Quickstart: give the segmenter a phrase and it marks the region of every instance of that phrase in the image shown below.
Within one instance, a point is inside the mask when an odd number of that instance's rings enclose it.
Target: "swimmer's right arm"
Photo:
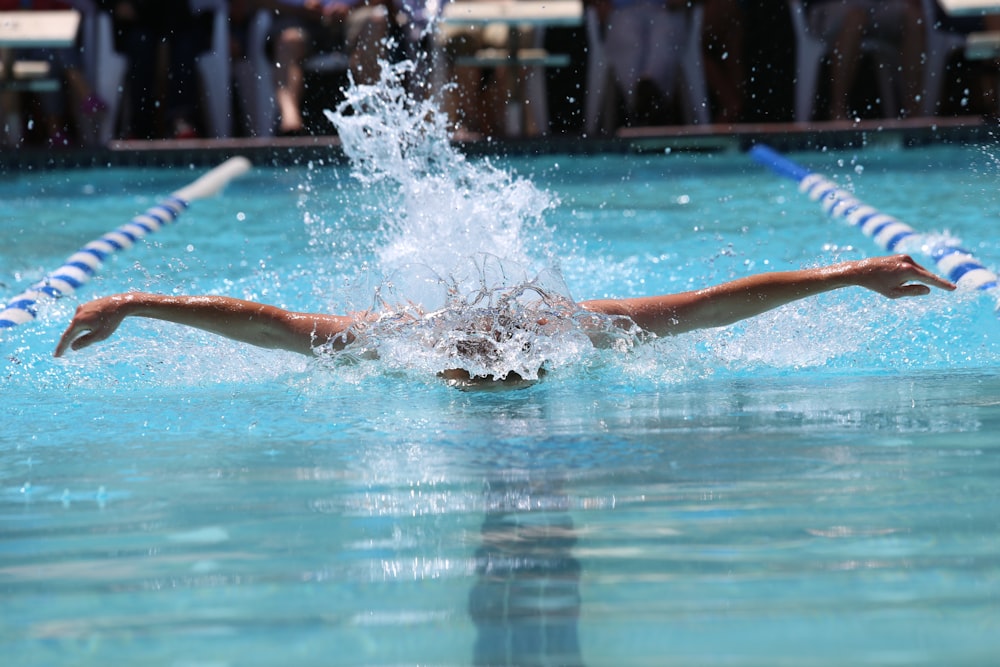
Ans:
[[[345,316],[294,312],[255,302],[221,296],[172,296],[134,292],[97,299],[79,306],[73,319],[62,335],[54,353],[57,358],[69,349],[78,350],[110,337],[126,317],[144,317],[171,322],[203,330],[234,340],[265,348],[280,349],[311,355],[315,347],[329,343],[340,349],[354,339],[350,329],[360,318]]]
[[[723,326],[755,316],[791,302],[833,290],[851,286],[862,287],[892,299],[925,295],[934,287],[950,291],[956,288],[954,284],[935,275],[906,255],[895,255],[843,262],[825,267],[767,273],[748,276],[700,290],[649,297],[584,301],[579,304],[583,309],[607,315],[626,317],[641,328],[660,336],[677,334],[697,329]]]

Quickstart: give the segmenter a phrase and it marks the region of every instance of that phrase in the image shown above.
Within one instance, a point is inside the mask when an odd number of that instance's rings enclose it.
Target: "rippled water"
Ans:
[[[380,341],[383,359],[319,359],[254,349],[151,321],[128,321],[113,340],[58,361],[49,354],[79,300],[128,289],[183,293],[223,293],[305,310],[345,311],[399,298],[445,299],[448,285],[482,285],[483,272],[462,273],[484,251],[530,276],[559,276],[557,293],[577,299],[677,291],[757,271],[867,256],[877,251],[859,232],[824,218],[815,205],[741,155],[653,155],[466,160],[440,145],[432,132],[406,156],[372,143],[372,170],[317,164],[286,170],[260,166],[216,198],[197,202],[173,225],[112,260],[77,294],[43,308],[38,320],[0,334],[4,415],[0,424],[0,645],[15,664],[694,665],[989,664],[998,651],[1000,390],[996,305],[991,295],[957,294],[894,303],[852,290],[832,293],[727,329],[694,333],[618,351],[573,348],[539,384],[517,392],[467,393],[448,388],[400,338]],[[0,223],[10,234],[0,253],[0,282],[7,298],[46,273],[88,240],[136,215],[201,172],[99,169],[9,176],[0,181]],[[1000,267],[995,231],[997,165],[988,147],[932,148],[796,156],[917,229],[955,235],[989,267]]]

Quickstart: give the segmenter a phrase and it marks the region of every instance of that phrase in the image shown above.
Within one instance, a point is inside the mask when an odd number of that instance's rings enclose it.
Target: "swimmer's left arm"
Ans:
[[[294,312],[268,305],[224,296],[171,296],[134,292],[106,297],[81,305],[58,343],[54,355],[59,358],[68,349],[78,350],[110,337],[126,317],[135,316],[163,320],[207,331],[228,338],[260,347],[287,350],[310,355],[315,347],[329,343],[340,349],[354,339],[350,328],[365,315],[356,317]]]
[[[955,285],[934,275],[905,255],[896,255],[841,263],[818,268],[760,274],[743,278],[700,290],[662,296],[585,301],[579,304],[583,309],[608,315],[628,317],[642,329],[660,335],[671,335],[702,328],[724,326],[759,314],[797,300],[848,286],[860,286],[891,298],[927,295],[931,286],[954,291]]]

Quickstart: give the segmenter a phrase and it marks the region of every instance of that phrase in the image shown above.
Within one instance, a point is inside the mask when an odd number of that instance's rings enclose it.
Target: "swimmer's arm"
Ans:
[[[607,315],[628,317],[641,328],[661,336],[681,333],[697,329],[724,326],[759,314],[797,300],[848,286],[860,286],[893,299],[928,294],[931,286],[954,291],[955,285],[934,275],[905,255],[895,255],[841,263],[818,268],[760,274],[743,278],[700,290],[662,296],[584,301],[580,305],[583,309]]]
[[[57,358],[68,349],[78,350],[109,337],[126,317],[143,317],[161,320],[196,328],[238,341],[265,348],[282,349],[311,355],[314,347],[331,342],[339,349],[354,339],[349,330],[357,319],[345,316],[291,312],[273,306],[222,296],[170,296],[135,292],[110,296],[81,305],[59,341],[54,353]]]

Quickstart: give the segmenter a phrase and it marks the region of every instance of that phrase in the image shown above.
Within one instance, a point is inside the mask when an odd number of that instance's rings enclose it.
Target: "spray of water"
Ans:
[[[382,67],[380,80],[373,85],[352,85],[336,111],[326,113],[336,127],[352,166],[354,177],[376,193],[382,202],[384,237],[376,251],[383,271],[394,276],[396,281],[406,279],[399,274],[413,264],[422,264],[443,276],[453,273],[457,260],[478,253],[487,253],[531,267],[547,261],[549,252],[543,215],[558,202],[525,179],[519,178],[486,162],[471,163],[451,145],[446,115],[437,109],[435,99],[422,99],[408,92],[406,81],[414,66],[408,62]],[[530,237],[535,247],[527,248],[524,241]]]
[[[340,106],[326,116],[335,125],[353,169],[353,177],[379,197],[382,215],[380,240],[374,249],[384,280],[374,300],[380,319],[361,330],[352,354],[374,354],[391,366],[435,372],[461,367],[474,376],[537,378],[542,367],[554,367],[575,361],[592,346],[574,316],[575,307],[557,268],[544,215],[558,203],[552,195],[486,161],[469,162],[451,143],[446,116],[432,99],[419,98],[408,90],[407,79],[414,72],[412,63],[384,64],[379,81],[371,85],[350,85]]]

